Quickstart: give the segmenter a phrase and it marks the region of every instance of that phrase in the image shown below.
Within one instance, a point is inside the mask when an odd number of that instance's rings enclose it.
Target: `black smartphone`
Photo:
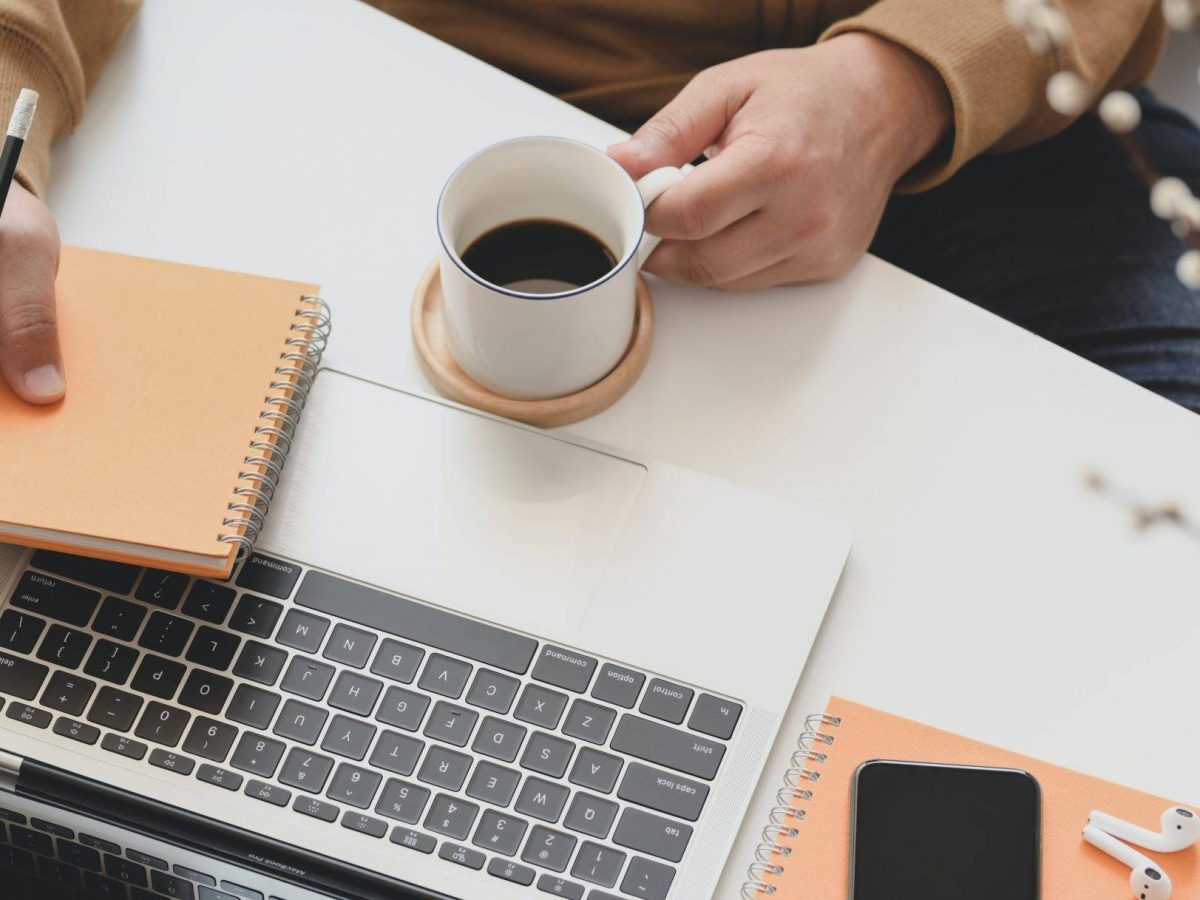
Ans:
[[[1039,784],[1031,774],[1019,770],[877,760],[862,764],[855,773],[852,798],[850,900],[1039,900],[1041,863],[1041,800]]]

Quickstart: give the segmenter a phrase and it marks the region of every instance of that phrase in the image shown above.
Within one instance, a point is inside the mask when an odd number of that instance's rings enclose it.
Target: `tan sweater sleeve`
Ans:
[[[40,97],[36,119],[22,152],[17,179],[30,190],[41,195],[48,180],[51,141],[75,128],[82,116],[85,98],[140,7],[142,0],[0,0],[0,116],[5,124],[21,88],[26,87],[39,91]]]
[[[955,112],[953,141],[902,180],[901,190],[923,190],[941,183],[972,158],[984,152],[1009,150],[1033,144],[1067,127],[1071,120],[1054,112],[1046,102],[1045,84],[1055,70],[1054,56],[1030,49],[1022,31],[1006,20],[1002,0],[880,0],[856,15],[834,23],[822,36],[822,41],[849,31],[866,31],[898,43],[931,64],[946,82]],[[1060,51],[1062,62],[1088,80],[1096,99],[1108,90],[1139,85],[1152,71],[1161,52],[1165,31],[1159,0],[1058,0],[1056,6],[1068,15],[1075,36],[1071,46]]]

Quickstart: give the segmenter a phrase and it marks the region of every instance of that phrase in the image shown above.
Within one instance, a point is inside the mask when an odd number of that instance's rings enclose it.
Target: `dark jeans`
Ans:
[[[1185,288],[1175,277],[1175,264],[1184,249],[1169,227],[1150,212],[1147,191],[1103,125],[1088,116],[1057,137],[1019,152],[975,159],[946,184],[924,194],[895,197],[889,205],[872,249],[877,255],[1192,410],[1200,412],[1200,295]],[[1158,103],[1148,91],[1142,91],[1143,122],[1138,131],[1159,171],[1182,178],[1200,192],[1200,131],[1188,118]]]

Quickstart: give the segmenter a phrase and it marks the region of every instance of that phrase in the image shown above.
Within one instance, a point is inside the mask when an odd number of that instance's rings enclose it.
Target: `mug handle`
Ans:
[[[636,182],[636,186],[642,199],[643,205],[646,209],[663,193],[681,181],[694,168],[690,163],[681,168],[665,167],[655,169]],[[662,239],[647,232],[642,235],[637,263],[639,270]]]

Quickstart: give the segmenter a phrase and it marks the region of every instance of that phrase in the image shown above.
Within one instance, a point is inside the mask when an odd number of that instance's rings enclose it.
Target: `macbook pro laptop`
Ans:
[[[189,900],[408,900],[557,897],[578,900],[703,900],[712,894],[845,561],[851,538],[836,516],[776,499],[697,473],[557,436],[327,370],[319,374],[264,533],[227,583],[0,544],[0,897],[13,900],[185,898]]]

